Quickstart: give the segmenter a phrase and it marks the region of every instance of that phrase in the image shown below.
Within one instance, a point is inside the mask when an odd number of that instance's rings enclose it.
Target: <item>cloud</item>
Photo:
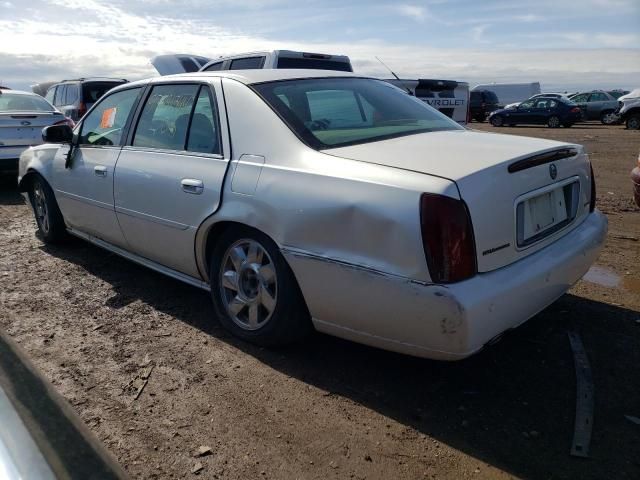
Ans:
[[[426,7],[406,4],[397,5],[396,9],[399,14],[403,16],[408,17],[418,22],[423,22],[429,16],[428,11]]]

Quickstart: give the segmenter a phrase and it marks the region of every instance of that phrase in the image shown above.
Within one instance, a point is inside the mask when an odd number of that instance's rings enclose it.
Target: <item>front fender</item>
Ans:
[[[39,174],[51,184],[51,173],[54,159],[60,145],[45,144],[29,148],[22,153],[19,160],[18,185],[19,192],[26,192],[30,184],[30,180],[34,175]]]

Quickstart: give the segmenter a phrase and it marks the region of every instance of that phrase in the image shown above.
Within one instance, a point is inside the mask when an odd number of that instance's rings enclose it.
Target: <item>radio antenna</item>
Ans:
[[[414,93],[405,85],[395,72],[394,72],[377,56],[375,56],[376,59],[400,82],[402,82],[401,84],[408,93],[409,95],[414,96]]]

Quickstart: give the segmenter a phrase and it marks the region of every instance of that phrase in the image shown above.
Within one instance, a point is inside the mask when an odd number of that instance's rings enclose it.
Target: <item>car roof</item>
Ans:
[[[80,77],[82,78],[70,79],[66,79],[56,83],[56,85],[58,84],[74,82],[127,82],[127,80],[122,78],[102,77]]]
[[[215,78],[229,78],[247,85],[273,81],[299,79],[312,78],[336,78],[340,77],[357,78],[373,78],[346,72],[340,71],[305,69],[252,69],[250,70],[239,70],[187,73],[154,77],[152,78],[133,82],[126,84],[126,87],[151,83],[163,83],[169,81],[177,82],[186,80],[193,81],[204,81],[211,80]],[[125,88],[124,84],[123,86],[117,89]]]

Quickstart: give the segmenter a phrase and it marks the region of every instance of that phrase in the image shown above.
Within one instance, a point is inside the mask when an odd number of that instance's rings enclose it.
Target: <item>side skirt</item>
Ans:
[[[199,279],[174,270],[150,260],[127,251],[86,233],[67,227],[67,231],[71,234],[118,255],[126,259],[165,275],[188,284],[210,292],[209,284]]]

